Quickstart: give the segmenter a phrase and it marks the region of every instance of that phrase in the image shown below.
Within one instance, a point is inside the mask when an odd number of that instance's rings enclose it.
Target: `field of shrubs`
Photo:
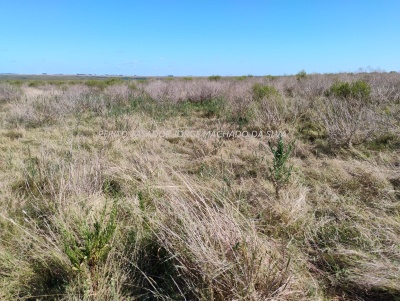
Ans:
[[[0,88],[0,300],[213,300],[217,301],[296,300],[400,300],[400,73],[312,74],[301,72],[294,76],[179,78],[124,80],[115,78],[100,80],[1,80]]]

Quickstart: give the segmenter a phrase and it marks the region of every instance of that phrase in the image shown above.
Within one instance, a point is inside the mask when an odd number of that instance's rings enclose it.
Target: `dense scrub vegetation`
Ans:
[[[400,75],[395,73],[345,74],[319,75],[301,72],[295,76],[180,78],[134,80],[14,81],[0,83],[0,300],[400,300]]]

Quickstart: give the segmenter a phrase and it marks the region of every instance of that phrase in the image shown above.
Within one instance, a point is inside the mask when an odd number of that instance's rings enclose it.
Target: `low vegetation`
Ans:
[[[311,74],[301,71],[295,76],[180,78],[133,80],[110,79],[18,80],[0,83],[0,300],[167,300],[400,300],[400,77],[399,73]]]

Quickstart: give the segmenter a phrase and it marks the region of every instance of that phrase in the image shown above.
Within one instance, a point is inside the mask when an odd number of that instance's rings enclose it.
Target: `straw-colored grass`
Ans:
[[[344,300],[400,300],[400,143],[399,134],[400,78],[397,73],[386,74],[367,74],[307,75],[302,77],[202,78],[129,82],[113,81],[51,84],[36,82],[34,87],[24,84],[0,83],[0,300]],[[296,141],[287,163],[294,168],[278,195],[269,173],[273,158],[268,142],[276,145],[280,133],[285,144]],[[356,97],[344,99],[328,93],[334,83],[362,81],[371,89],[368,100]]]

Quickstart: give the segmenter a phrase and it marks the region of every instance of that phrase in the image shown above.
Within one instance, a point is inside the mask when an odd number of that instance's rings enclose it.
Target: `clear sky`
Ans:
[[[303,69],[308,73],[353,72],[369,68],[400,72],[400,0],[291,0],[146,0],[138,1],[109,0],[0,0],[0,73],[38,74],[43,73],[55,74],[60,73],[67,74],[86,73],[97,74],[202,76],[213,75],[271,75],[294,74]]]

